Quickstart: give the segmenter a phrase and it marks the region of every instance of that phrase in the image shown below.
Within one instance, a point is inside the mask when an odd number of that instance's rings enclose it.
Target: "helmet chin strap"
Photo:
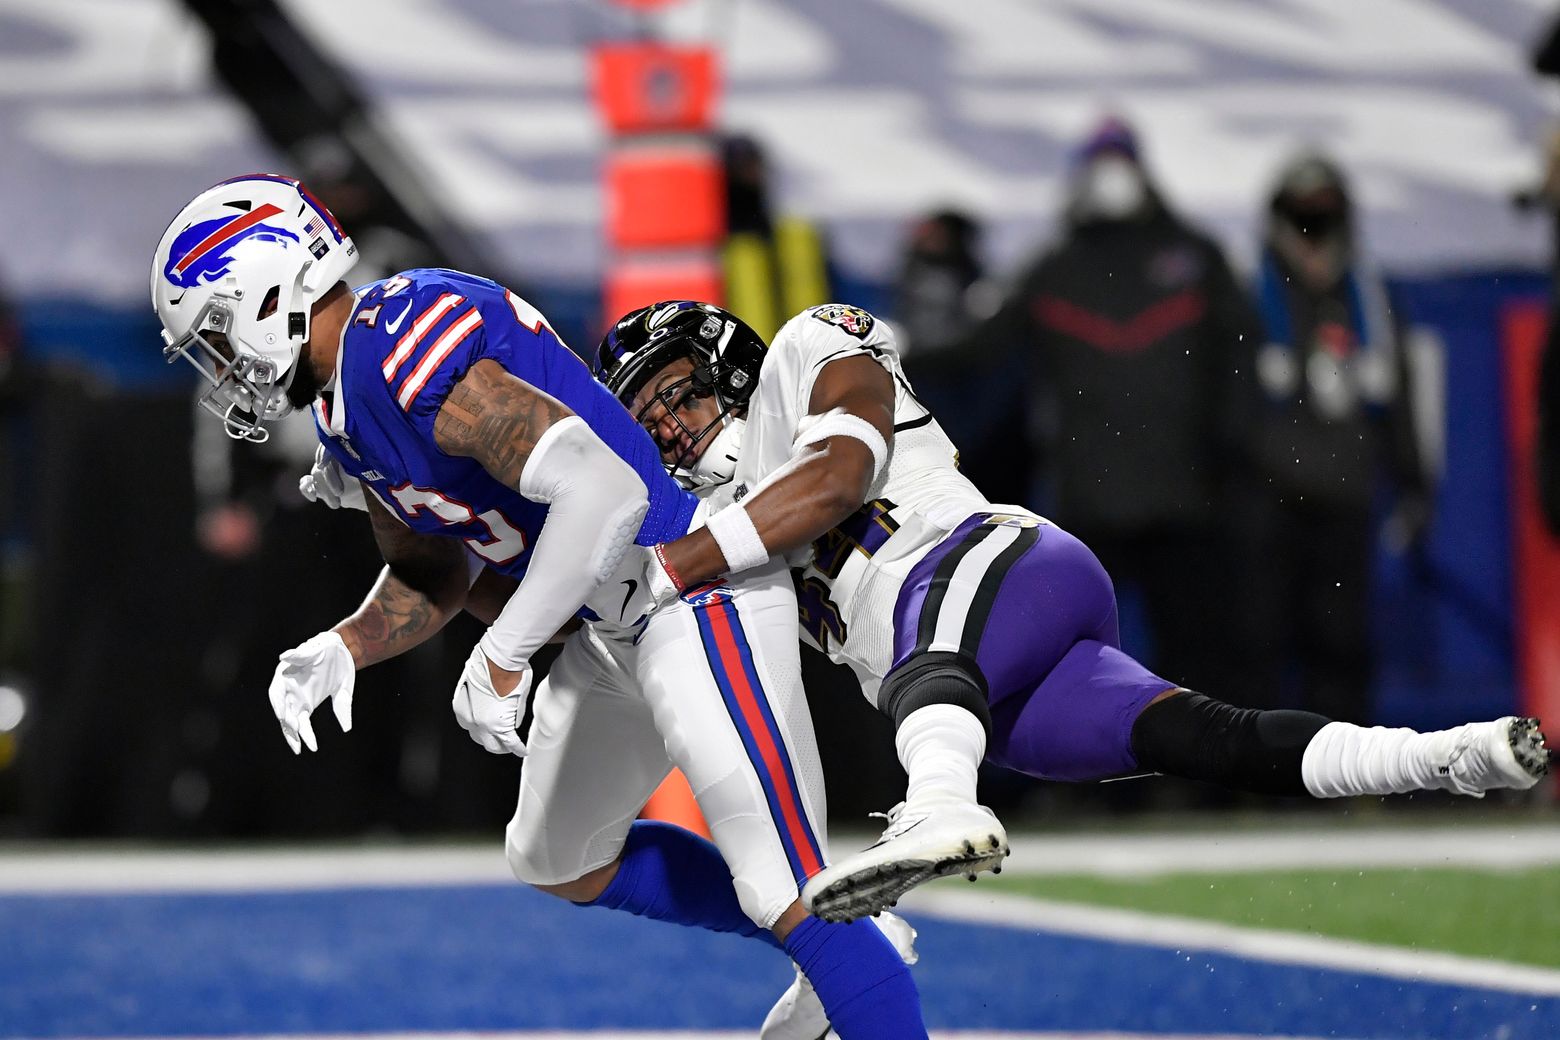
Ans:
[[[694,488],[713,488],[727,483],[733,478],[740,455],[746,419],[727,416],[722,420],[722,427],[692,466],[685,468],[681,474]]]

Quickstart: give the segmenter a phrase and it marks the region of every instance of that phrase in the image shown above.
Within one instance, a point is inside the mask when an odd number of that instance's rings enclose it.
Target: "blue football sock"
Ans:
[[[778,948],[784,948],[771,932],[757,925],[742,911],[727,865],[715,844],[681,827],[660,822],[639,821],[632,824],[615,877],[595,901],[579,905],[609,907],[652,919],[761,939]]]
[[[788,936],[784,945],[813,986],[840,1040],[923,1040],[927,1037],[917,990],[906,965],[887,938],[868,920],[859,920],[846,925],[832,924],[807,916]]]

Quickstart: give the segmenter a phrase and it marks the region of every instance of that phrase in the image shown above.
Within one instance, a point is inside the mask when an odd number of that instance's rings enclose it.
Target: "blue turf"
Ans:
[[[229,895],[0,897],[0,1037],[129,1036],[391,1030],[416,1031],[546,1028],[753,1029],[791,977],[786,959],[763,944],[571,906],[513,886],[325,891]],[[1551,1040],[1560,1034],[1560,1000],[1263,963],[918,918],[923,958],[915,970],[932,1028],[1237,1033],[1421,1040]]]

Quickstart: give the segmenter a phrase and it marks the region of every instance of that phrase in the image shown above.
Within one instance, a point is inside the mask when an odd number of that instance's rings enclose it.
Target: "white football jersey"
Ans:
[[[859,355],[871,356],[893,377],[896,387],[894,435],[888,460],[871,489],[865,507],[788,561],[801,570],[797,589],[803,628],[811,642],[837,662],[850,664],[870,698],[892,662],[894,605],[901,585],[912,566],[966,517],[991,505],[957,469],[957,450],[927,409],[919,403],[903,373],[891,330],[864,310],[838,303],[805,310],[786,323],[771,343],[749,404],[740,457],[732,480],[713,491],[708,508],[713,512],[758,490],[794,456],[794,444],[810,412],[810,398],[819,373],[831,362]]]

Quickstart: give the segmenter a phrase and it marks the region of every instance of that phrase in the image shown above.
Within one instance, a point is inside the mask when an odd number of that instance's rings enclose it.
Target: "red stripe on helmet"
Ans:
[[[181,274],[198,259],[264,219],[281,213],[282,209],[268,203],[234,220],[213,232],[189,251],[175,266],[175,271]]]

